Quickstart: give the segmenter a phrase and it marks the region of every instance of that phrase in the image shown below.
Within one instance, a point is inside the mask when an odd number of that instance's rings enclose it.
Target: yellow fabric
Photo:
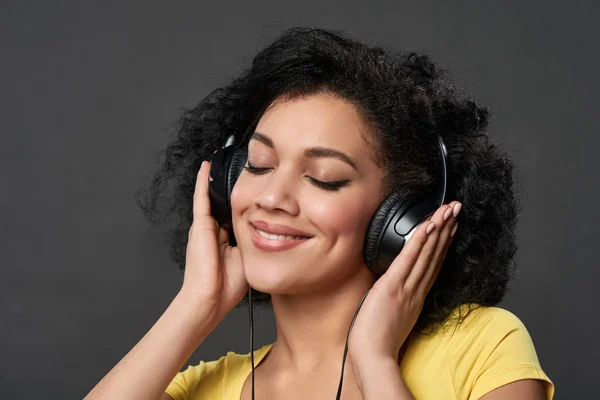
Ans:
[[[538,379],[545,382],[547,390],[547,399],[553,399],[554,385],[541,368],[530,335],[521,321],[509,311],[495,307],[479,307],[471,312],[463,323],[432,335],[414,335],[410,337],[406,352],[400,364],[401,375],[416,399],[457,399],[474,400],[505,384],[523,379]],[[187,399],[196,400],[205,399],[239,400],[243,384],[251,372],[250,354],[240,354],[229,352],[218,360],[206,362],[202,361],[197,365],[188,367],[185,371],[178,373],[166,391],[174,400]],[[253,352],[256,366],[268,352],[273,344],[268,344]],[[338,382],[331,382],[336,388]]]

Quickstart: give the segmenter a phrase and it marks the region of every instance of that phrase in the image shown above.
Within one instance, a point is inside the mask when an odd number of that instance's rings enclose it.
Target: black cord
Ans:
[[[358,306],[350,325],[346,340],[342,364],[340,381],[336,398],[336,400],[340,400],[341,393],[343,381],[343,376],[346,358],[348,350],[348,346],[349,336],[359,311],[370,290],[365,293]],[[254,383],[254,375],[253,334],[253,313],[251,287],[249,286],[248,294],[249,300],[249,309],[250,343],[250,349],[252,369],[252,400],[256,399],[255,398]]]
[[[342,364],[340,381],[336,398],[336,400],[340,400],[341,393],[343,380],[343,377],[345,362],[348,350],[348,344],[350,333],[351,331],[359,311],[364,301],[371,289],[366,292],[358,306],[351,323],[349,329],[347,337],[344,351]]]
[[[253,347],[254,349],[253,342],[253,316],[252,295],[252,291],[250,285],[248,287],[249,307],[250,341],[250,349],[252,369],[252,395],[251,393],[252,400],[254,400],[255,396],[254,387],[254,360]]]

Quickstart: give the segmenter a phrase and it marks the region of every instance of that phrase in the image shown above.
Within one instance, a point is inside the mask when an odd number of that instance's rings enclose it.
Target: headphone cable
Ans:
[[[364,301],[371,289],[369,289],[365,294],[361,300],[358,306],[351,323],[349,329],[347,337],[344,351],[342,364],[341,371],[340,381],[336,398],[336,400],[340,400],[343,380],[343,377],[345,362],[348,350],[348,344],[350,333],[351,331],[359,311]]]
[[[248,296],[249,298],[249,316],[250,338],[250,349],[252,372],[252,392],[251,396],[252,400],[256,399],[255,398],[254,381],[254,354],[253,335],[253,317],[252,294],[252,290],[249,284]],[[365,294],[361,300],[358,306],[350,325],[345,345],[342,363],[340,380],[337,393],[336,400],[340,400],[343,381],[343,376],[346,358],[348,350],[348,346],[349,336],[359,311],[364,301],[371,289],[369,289]]]
[[[252,389],[251,396],[252,400],[256,399],[255,398],[254,381],[254,358],[253,331],[253,317],[252,294],[252,290],[249,284],[248,287],[248,292],[249,310],[250,344],[250,350],[252,370]]]

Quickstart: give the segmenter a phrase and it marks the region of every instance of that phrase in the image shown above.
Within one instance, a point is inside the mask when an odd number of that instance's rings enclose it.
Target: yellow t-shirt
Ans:
[[[547,399],[553,399],[554,386],[541,367],[530,336],[522,322],[513,314],[506,310],[495,307],[479,307],[471,312],[461,324],[428,336],[411,334],[406,351],[400,364],[402,377],[416,399],[477,399],[496,388],[521,379],[539,379],[546,383]],[[239,400],[243,384],[251,372],[250,354],[240,354],[229,352],[218,360],[206,362],[202,361],[197,365],[188,367],[185,371],[178,373],[166,391],[173,399],[208,399]],[[256,366],[272,347],[271,343],[253,352]],[[338,382],[332,382],[333,386],[337,387]]]

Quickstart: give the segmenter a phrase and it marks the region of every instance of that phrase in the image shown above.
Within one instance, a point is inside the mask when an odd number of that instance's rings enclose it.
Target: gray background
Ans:
[[[182,276],[168,257],[161,232],[146,222],[132,199],[141,181],[156,165],[152,155],[167,143],[169,127],[181,107],[190,107],[248,65],[253,55],[286,28],[296,25],[341,29],[368,43],[423,51],[451,70],[464,87],[495,113],[490,132],[514,157],[525,189],[519,231],[519,275],[503,305],[523,319],[533,338],[543,367],[557,386],[557,399],[600,398],[597,374],[598,346],[598,205],[593,202],[600,192],[598,158],[598,3],[536,1],[458,2],[329,2],[321,0],[294,2],[177,2],[143,1],[137,2],[16,1],[0,3],[1,228],[0,233],[0,396],[4,398],[81,398],[143,336],[177,293]],[[190,361],[218,358],[227,351],[248,352],[247,310],[234,310],[200,347]],[[274,340],[273,315],[263,311],[256,316],[256,347]]]

